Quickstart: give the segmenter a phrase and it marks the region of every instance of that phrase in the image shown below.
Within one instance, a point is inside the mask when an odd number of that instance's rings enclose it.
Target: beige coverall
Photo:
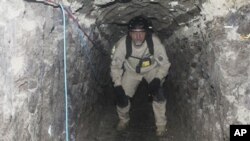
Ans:
[[[165,49],[159,38],[153,34],[152,36],[154,47],[154,55],[150,57],[152,61],[151,65],[143,68],[141,68],[141,73],[136,73],[135,68],[138,63],[139,63],[139,59],[137,59],[130,57],[127,59],[125,59],[126,53],[126,36],[122,37],[114,46],[115,50],[113,54],[111,66],[111,76],[115,86],[122,86],[127,96],[132,97],[134,95],[138,85],[143,77],[149,83],[155,78],[159,78],[161,81],[161,86],[164,80],[164,79],[168,72],[170,65]],[[152,104],[157,127],[161,126],[165,126],[167,122],[165,113],[166,111],[166,100],[162,102],[155,102],[154,100]],[[144,56],[150,56],[147,44],[146,40],[140,48],[135,48],[132,42],[132,52],[131,56],[141,58]],[[122,108],[117,106],[117,110],[118,114],[120,120],[127,122],[130,120],[129,116],[130,102],[126,107]],[[123,63],[125,69],[122,69]]]

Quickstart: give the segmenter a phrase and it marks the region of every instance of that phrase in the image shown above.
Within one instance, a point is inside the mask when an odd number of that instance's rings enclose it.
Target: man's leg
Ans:
[[[157,91],[157,92],[153,94],[154,93],[150,94],[153,95],[153,100],[152,105],[155,118],[155,123],[157,128],[156,131],[157,136],[162,136],[166,131],[167,118],[166,117],[166,100],[164,95],[164,91],[163,90],[162,85],[164,81],[165,80],[160,80],[161,82],[160,87]],[[144,77],[149,84],[155,77],[157,72],[157,69],[153,69],[153,70],[146,74]]]
[[[120,131],[124,129],[128,126],[128,123],[130,119],[129,114],[130,107],[130,103],[128,99],[128,105],[124,107],[122,107],[116,106],[119,119],[119,121],[117,125],[117,130]]]
[[[128,100],[128,104],[123,107],[121,107],[117,106],[117,111],[119,119],[119,122],[117,126],[117,130],[122,130],[126,128],[130,119],[129,114],[130,106],[130,102],[128,97],[133,97],[138,86],[142,78],[142,77],[132,72],[128,72],[126,71],[123,76],[122,81],[122,86],[124,90],[127,97],[125,98]]]
[[[157,136],[163,136],[166,131],[166,126],[167,122],[166,115],[166,100],[164,96],[164,94],[162,88],[160,88],[159,92],[154,96],[152,105],[154,113],[155,119],[155,123],[157,128],[156,131]]]

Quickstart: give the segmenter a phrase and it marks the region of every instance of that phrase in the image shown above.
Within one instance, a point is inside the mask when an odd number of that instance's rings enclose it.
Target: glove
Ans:
[[[121,87],[123,86],[116,86],[114,89],[115,93],[117,97],[117,105],[122,108],[126,107],[128,104],[128,96],[125,95],[125,92],[123,88]]]
[[[160,79],[158,78],[154,78],[149,84],[149,92],[153,95],[157,94],[160,87]]]

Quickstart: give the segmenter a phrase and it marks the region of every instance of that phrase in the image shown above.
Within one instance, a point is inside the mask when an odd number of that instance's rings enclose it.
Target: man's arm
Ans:
[[[113,54],[111,65],[111,76],[114,83],[114,91],[117,97],[117,106],[121,108],[123,108],[127,106],[128,104],[128,97],[126,95],[124,90],[122,86],[122,75],[124,70],[123,69],[123,64],[125,60],[126,49],[125,48],[125,43],[123,42],[123,38],[114,46],[115,50]]]
[[[123,41],[122,39],[115,45],[115,49],[116,48],[114,53],[113,56],[111,64],[111,76],[114,83],[114,86],[118,86],[121,85],[123,70],[123,64],[125,60],[126,51],[125,46],[125,42],[124,45],[122,45]]]
[[[168,73],[169,68],[171,64],[172,63],[170,63],[168,58],[166,52],[164,45],[163,45],[158,37],[154,36],[152,37],[154,37],[153,42],[154,40],[154,57],[158,63],[159,64],[158,71],[156,77],[157,79],[158,77],[161,81]]]

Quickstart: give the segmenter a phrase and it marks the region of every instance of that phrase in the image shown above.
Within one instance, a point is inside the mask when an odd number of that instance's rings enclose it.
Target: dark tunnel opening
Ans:
[[[167,113],[168,125],[167,123],[168,132],[167,136],[158,139],[155,135],[155,128],[152,107],[147,95],[147,85],[144,80],[140,85],[135,96],[131,99],[132,103],[132,107],[130,112],[131,118],[130,126],[126,132],[118,133],[113,130],[106,133],[108,139],[121,140],[129,140],[133,141],[140,140],[168,140],[172,141],[195,140],[228,140],[227,130],[223,127],[225,115],[222,111],[223,107],[218,105],[227,105],[228,103],[223,100],[221,92],[216,91],[220,89],[215,81],[210,81],[218,75],[211,76],[211,65],[215,63],[215,52],[210,52],[206,49],[211,47],[211,34],[219,34],[220,31],[214,31],[212,27],[217,22],[221,23],[220,19],[214,23],[207,23],[204,29],[203,21],[207,19],[201,15],[201,7],[197,4],[187,12],[179,15],[174,18],[169,22],[164,21],[164,15],[156,16],[154,14],[140,11],[134,12],[131,7],[125,8],[120,5],[124,11],[117,12],[114,8],[114,6],[103,11],[102,16],[97,19],[97,23],[99,26],[98,30],[105,40],[106,49],[111,51],[111,48],[118,39],[127,33],[126,21],[134,16],[142,13],[152,21],[155,32],[161,39],[166,48],[167,54],[172,65],[168,75],[164,84],[165,94],[167,101]],[[114,94],[109,98],[111,106],[113,118],[118,120],[115,111],[115,97]],[[109,95],[114,87],[110,86],[105,95]],[[117,122],[115,120],[110,128],[115,129]],[[107,129],[103,128],[101,133]],[[164,12],[164,7],[161,7]],[[228,20],[231,19],[229,15]]]
[[[114,134],[110,135],[116,139],[114,140],[126,140],[135,141],[143,139],[149,141],[165,140],[169,140],[180,141],[187,140],[187,136],[186,132],[189,130],[187,126],[188,123],[183,123],[189,121],[183,121],[183,115],[179,113],[180,109],[176,106],[182,106],[186,104],[182,101],[183,105],[179,105],[175,102],[181,97],[175,96],[177,92],[182,90],[177,87],[182,87],[183,83],[178,84],[174,83],[180,79],[185,79],[184,80],[189,78],[178,78],[179,74],[188,73],[187,67],[190,61],[191,63],[194,55],[202,50],[198,49],[194,52],[190,51],[186,47],[187,39],[181,39],[181,41],[173,41],[175,47],[185,48],[185,57],[183,53],[178,55],[176,50],[173,50],[174,47],[168,49],[169,43],[165,44],[168,56],[172,65],[169,70],[169,73],[167,77],[163,86],[167,100],[167,111],[166,113],[168,122],[167,126],[168,134],[162,138],[157,138],[155,135],[155,131],[154,116],[152,108],[152,100],[148,95],[148,91],[147,83],[145,80],[141,82],[134,97],[130,99],[132,104],[130,113],[131,119],[128,129],[124,132],[119,132],[109,131]],[[118,25],[111,24],[111,31],[112,35],[107,37],[107,39],[112,46],[119,37],[123,36],[127,31],[126,27]],[[107,111],[111,109],[114,110],[110,113],[116,114],[115,105],[116,98],[113,92],[113,87],[111,86],[108,88],[106,88],[106,95],[113,94],[108,100],[111,106]],[[163,39],[168,39],[169,34],[160,34],[165,31],[157,32],[154,32],[158,35]],[[118,121],[118,117],[113,115],[113,117],[117,121],[111,125],[114,130]],[[108,129],[103,129],[100,131],[104,131]],[[118,33],[115,31],[119,31]]]
[[[177,22],[181,23],[184,20],[192,19],[197,15],[199,15],[200,10],[199,6],[195,6],[186,16],[183,15],[172,20],[174,22],[170,23],[161,21],[161,18],[157,17],[151,17],[148,15],[144,15],[152,21],[154,29],[154,33],[158,35],[161,39],[165,46],[167,54],[172,65],[169,70],[169,73],[164,84],[165,94],[166,99],[167,98],[167,114],[168,124],[167,126],[169,134],[160,140],[183,140],[187,139],[186,132],[188,132],[188,127],[184,123],[182,115],[175,111],[180,111],[179,107],[174,107],[177,105],[176,101],[181,97],[176,97],[175,94],[182,90],[179,88],[186,84],[175,84],[175,81],[179,81],[179,79],[183,79],[182,82],[189,78],[180,78],[179,74],[185,74],[189,73],[189,65],[195,55],[201,52],[201,48],[199,46],[193,50],[189,50],[187,43],[189,42],[187,38],[174,39],[168,39],[175,31],[183,27]],[[154,118],[152,110],[152,103],[148,98],[147,85],[145,81],[143,81],[138,88],[138,89],[134,98],[132,98],[131,119],[130,131],[127,136],[127,139],[122,136],[119,139],[119,133],[117,140],[139,140],[140,138],[146,140],[159,140],[155,135],[155,131]],[[127,26],[124,21],[126,21],[141,12],[139,12],[132,15],[126,16],[128,15],[117,17],[111,17],[108,12],[106,17],[110,18],[111,22],[105,17],[101,18],[100,23],[99,30],[107,42],[109,51],[115,43],[118,39],[127,34]],[[199,36],[200,32],[198,30],[195,36]],[[200,39],[197,44],[201,43],[202,39],[198,38]],[[115,18],[120,19],[115,22]],[[125,13],[129,13],[129,10],[125,12]],[[179,53],[184,51],[186,53]],[[125,17],[124,19],[119,17]],[[107,89],[113,89],[112,87]],[[185,17],[185,19],[180,17]],[[99,23],[99,20],[96,21]],[[104,22],[107,21],[107,24]],[[170,40],[170,44],[168,40]],[[178,19],[179,21],[175,20]]]

